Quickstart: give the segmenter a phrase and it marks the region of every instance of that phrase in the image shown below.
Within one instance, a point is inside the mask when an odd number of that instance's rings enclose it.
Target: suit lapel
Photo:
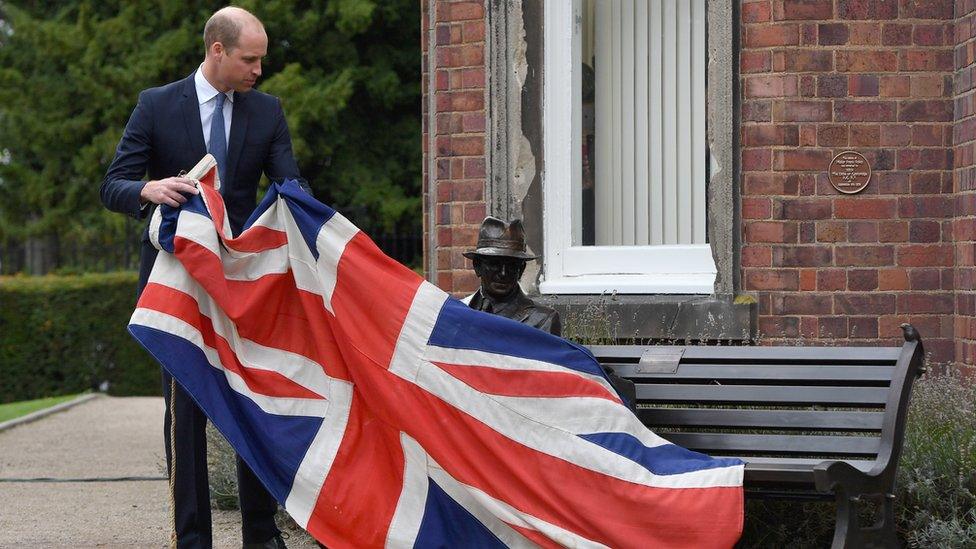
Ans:
[[[234,100],[230,135],[230,139],[228,144],[227,167],[227,174],[228,184],[232,186],[236,176],[236,170],[243,146],[244,136],[246,135],[249,116],[247,98],[245,93],[234,93]]]
[[[195,71],[185,81],[182,102],[182,110],[188,142],[191,148],[192,158],[196,159],[194,163],[204,156],[207,152],[200,117],[199,103],[195,87],[194,79]],[[193,166],[187,166],[186,169],[188,169]]]

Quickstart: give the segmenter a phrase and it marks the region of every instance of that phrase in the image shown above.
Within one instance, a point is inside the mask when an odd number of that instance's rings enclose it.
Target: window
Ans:
[[[708,179],[708,154],[706,142],[706,1],[700,0],[548,0],[545,7],[544,132],[545,136],[544,207],[545,274],[539,288],[542,293],[712,293],[716,271],[706,233],[706,183]]]

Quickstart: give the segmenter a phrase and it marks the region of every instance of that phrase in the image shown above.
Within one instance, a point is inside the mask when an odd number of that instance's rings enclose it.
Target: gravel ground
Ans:
[[[100,397],[44,418],[0,432],[0,547],[167,547],[170,529],[168,484],[162,478],[165,470],[162,431],[163,402],[161,398],[124,398]],[[215,547],[240,547],[240,512],[214,510],[213,517]],[[151,480],[73,482],[12,482],[2,479],[28,479],[40,477],[58,479],[94,479],[137,477]],[[292,526],[287,545],[292,548],[316,547],[306,533]]]

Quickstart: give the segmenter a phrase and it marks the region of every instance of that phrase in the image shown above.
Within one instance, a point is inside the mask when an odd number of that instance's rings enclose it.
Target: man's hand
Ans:
[[[172,207],[178,207],[188,200],[182,193],[195,194],[200,193],[192,180],[184,177],[170,177],[160,180],[154,180],[147,182],[140,192],[140,199],[142,203],[166,204]]]

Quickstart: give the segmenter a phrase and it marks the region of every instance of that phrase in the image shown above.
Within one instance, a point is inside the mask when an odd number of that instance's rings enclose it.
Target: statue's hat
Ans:
[[[476,248],[463,252],[464,256],[471,259],[479,256],[486,257],[508,257],[528,260],[538,257],[527,252],[522,221],[517,219],[509,223],[494,217],[490,216],[485,218],[481,225]]]

